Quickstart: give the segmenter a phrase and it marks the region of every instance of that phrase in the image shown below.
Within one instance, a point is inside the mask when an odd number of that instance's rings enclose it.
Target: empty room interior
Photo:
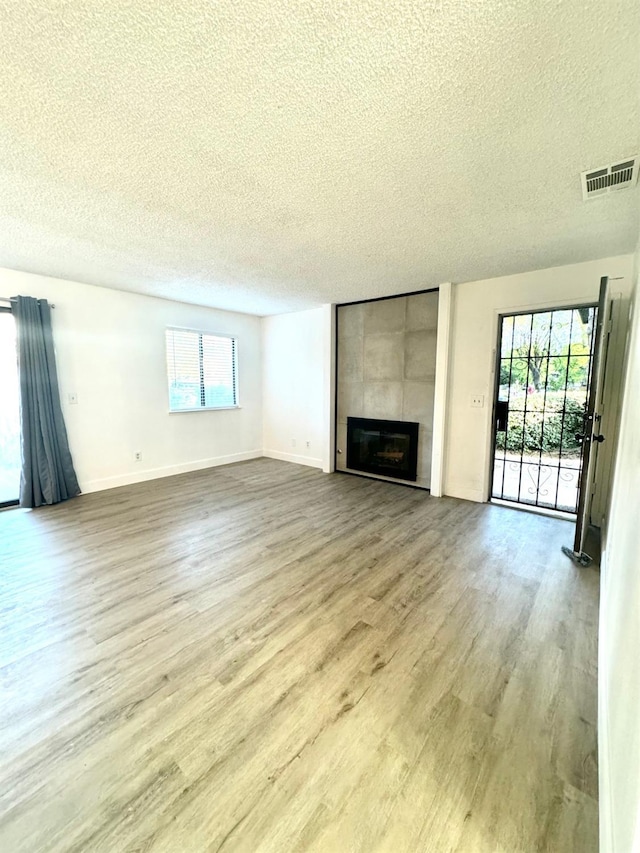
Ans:
[[[284,853],[640,853],[640,6],[631,0],[484,2],[441,0],[169,0],[27,0],[0,4],[0,850],[10,853]]]

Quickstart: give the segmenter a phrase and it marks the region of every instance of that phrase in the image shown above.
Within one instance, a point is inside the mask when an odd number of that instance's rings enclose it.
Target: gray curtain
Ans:
[[[11,302],[16,324],[20,389],[22,468],[20,491],[20,506],[35,507],[56,503],[78,495],[80,491],[71,456],[60,401],[51,323],[51,310],[48,301],[19,296]]]

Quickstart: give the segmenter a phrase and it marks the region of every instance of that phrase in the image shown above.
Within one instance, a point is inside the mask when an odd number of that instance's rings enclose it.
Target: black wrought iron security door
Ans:
[[[492,498],[562,511],[575,514],[577,510],[582,458],[582,436],[592,370],[594,331],[598,306],[593,305],[504,316],[500,317],[494,415],[494,441]]]

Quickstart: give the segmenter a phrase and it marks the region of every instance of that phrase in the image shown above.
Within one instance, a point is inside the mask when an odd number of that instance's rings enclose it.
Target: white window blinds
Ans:
[[[235,338],[215,335],[193,330],[176,329],[168,328],[166,332],[167,360],[170,411],[182,411],[237,407],[237,347]]]

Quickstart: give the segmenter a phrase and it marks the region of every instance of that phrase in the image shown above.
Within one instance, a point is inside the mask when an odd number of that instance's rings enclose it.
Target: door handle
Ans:
[[[601,443],[605,441],[605,436],[600,434],[596,435],[594,434],[591,439],[595,442]],[[584,434],[579,433],[575,433],[575,440],[579,443],[583,443],[586,437]]]

